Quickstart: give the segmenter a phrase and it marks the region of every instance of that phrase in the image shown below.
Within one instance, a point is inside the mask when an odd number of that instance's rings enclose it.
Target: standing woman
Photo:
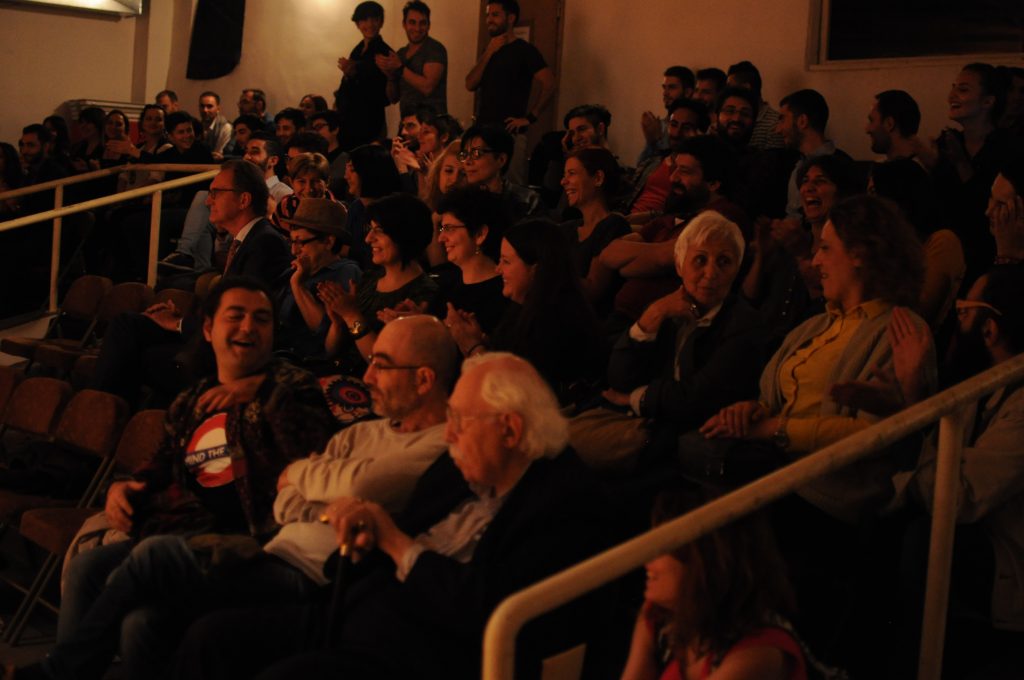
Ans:
[[[356,6],[352,17],[364,39],[353,48],[348,58],[339,58],[338,67],[344,75],[335,96],[335,108],[341,115],[340,147],[346,152],[380,138],[385,134],[385,108],[389,103],[386,92],[387,76],[375,63],[375,55],[388,56],[392,50],[379,35],[384,21],[384,8],[373,0],[367,0]]]

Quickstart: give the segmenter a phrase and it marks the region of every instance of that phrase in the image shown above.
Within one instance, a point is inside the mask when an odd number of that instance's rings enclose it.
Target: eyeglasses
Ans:
[[[381,363],[381,359],[372,354],[368,358],[368,366],[378,371],[395,370],[416,370],[422,367],[422,365],[393,365]]]
[[[208,191],[210,198],[216,199],[218,195],[225,193],[241,193],[241,190],[230,188],[218,188],[210,187]]]
[[[465,421],[499,417],[505,414],[495,412],[478,414],[462,414],[448,406],[446,408],[446,417],[454,432],[459,433],[463,432],[463,425]]]
[[[327,125],[326,123],[315,123],[311,126],[311,130],[318,131],[328,126]]]
[[[322,240],[323,236],[315,236],[310,238],[302,239],[291,239],[290,242],[291,247],[294,248],[298,247],[300,248],[312,242]]]
[[[730,106],[729,107],[725,107],[720,110],[720,114],[724,114],[728,116],[737,115],[748,118],[753,118],[753,113],[751,109],[747,108],[738,108]]]
[[[486,153],[494,153],[493,149],[482,147],[472,148],[468,150],[459,152],[458,158],[462,163],[470,159],[474,160],[478,160]]]
[[[970,309],[986,309],[999,316],[1002,316],[1002,312],[990,304],[981,301],[967,300],[958,300],[955,301],[955,307],[958,317],[964,317]]]
[[[457,229],[467,229],[466,225],[458,224],[449,223],[445,224],[440,224],[437,228],[438,234],[442,234],[449,233]]]

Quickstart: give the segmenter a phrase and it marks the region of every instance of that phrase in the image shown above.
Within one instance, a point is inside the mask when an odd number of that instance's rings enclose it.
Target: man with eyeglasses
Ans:
[[[274,667],[281,677],[479,678],[483,629],[493,609],[507,596],[604,549],[623,536],[615,510],[589,470],[569,448],[569,428],[551,389],[527,360],[496,351],[467,359],[450,399],[445,435],[449,456],[442,455],[424,472],[401,516],[369,498],[340,498],[323,510],[336,554],[339,544],[357,554],[359,579],[348,587],[339,610],[341,625],[327,640],[321,627],[327,616],[326,599],[301,607],[267,607],[215,614],[192,626],[179,651],[178,677],[247,677],[286,657],[310,649],[309,640],[324,641],[328,654],[293,658]],[[527,678],[539,673],[540,659],[579,644],[605,624],[609,593],[598,591],[529,623],[517,639],[517,673]]]
[[[420,475],[445,451],[445,411],[449,392],[458,372],[460,355],[446,327],[434,316],[418,315],[398,318],[385,326],[377,337],[364,379],[369,388],[373,411],[380,419],[355,423],[334,436],[323,451],[288,465],[280,476],[274,510],[276,520],[284,526],[278,535],[265,549],[287,561],[319,585],[327,582],[323,565],[338,550],[333,529],[318,521],[328,503],[342,496],[370,499],[391,513],[402,511]]]

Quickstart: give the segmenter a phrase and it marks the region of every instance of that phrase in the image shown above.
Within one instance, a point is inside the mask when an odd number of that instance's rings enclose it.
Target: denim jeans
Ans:
[[[209,220],[209,209],[205,204],[208,191],[198,191],[195,196],[185,218],[184,225],[176,247],[176,252],[187,254],[194,258],[194,268],[198,271],[204,271],[212,267],[213,238],[214,233]]]

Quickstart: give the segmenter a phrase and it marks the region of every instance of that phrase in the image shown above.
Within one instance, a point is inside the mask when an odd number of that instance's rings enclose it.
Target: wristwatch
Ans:
[[[348,330],[353,340],[357,340],[367,335],[370,331],[368,325],[358,320],[348,326]]]

